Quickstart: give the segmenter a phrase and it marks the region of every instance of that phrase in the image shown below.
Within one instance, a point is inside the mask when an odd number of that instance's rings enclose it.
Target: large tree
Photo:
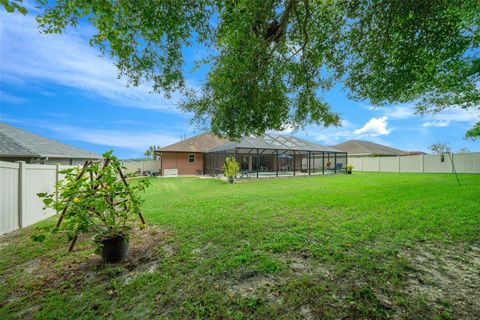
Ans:
[[[160,149],[160,146],[159,146],[151,145],[153,146],[149,146],[147,150],[144,153],[144,155],[148,158],[152,158],[150,159],[155,160],[159,159],[159,157],[155,152],[155,151]]]
[[[480,102],[480,61],[479,40],[480,0],[317,0],[145,0],[139,1],[117,0],[61,0],[53,2],[42,0],[39,6],[44,10],[38,18],[41,31],[60,32],[70,25],[76,26],[81,21],[89,21],[97,30],[90,43],[116,59],[120,75],[128,77],[134,86],[146,81],[153,83],[153,90],[167,94],[181,90],[186,97],[181,106],[195,115],[195,119],[206,122],[214,133],[235,137],[250,133],[261,134],[268,130],[280,130],[286,127],[300,127],[310,123],[325,125],[338,125],[341,121],[322,97],[335,83],[342,83],[351,99],[366,100],[375,105],[414,102],[419,112],[436,112],[451,106],[479,111]],[[204,48],[209,55],[199,63],[209,67],[207,76],[200,90],[189,90],[184,78],[184,47],[193,46]],[[468,136],[478,135],[478,130],[472,130]],[[8,4],[14,1],[2,0]]]

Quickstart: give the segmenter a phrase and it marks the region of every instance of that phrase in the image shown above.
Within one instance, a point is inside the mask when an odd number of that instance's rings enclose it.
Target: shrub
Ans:
[[[347,173],[352,173],[353,167],[353,165],[349,164],[346,166]]]
[[[60,215],[57,225],[52,231],[60,231],[65,232],[70,240],[75,239],[81,233],[88,233],[93,232],[96,243],[119,236],[128,238],[130,231],[140,219],[139,227],[146,227],[140,211],[143,200],[140,195],[149,185],[149,181],[145,179],[138,180],[129,185],[121,172],[123,168],[121,163],[110,151],[104,154],[103,161],[87,162],[82,169],[75,167],[61,171],[66,177],[57,183],[58,197],[54,194],[42,193],[37,194],[42,197],[46,208],[54,208]],[[32,240],[43,241],[45,235],[33,235]],[[61,221],[65,221],[60,229]]]
[[[224,172],[225,175],[230,178],[234,178],[239,171],[240,167],[239,163],[238,163],[234,157],[226,157],[226,158],[225,162],[223,166]]]

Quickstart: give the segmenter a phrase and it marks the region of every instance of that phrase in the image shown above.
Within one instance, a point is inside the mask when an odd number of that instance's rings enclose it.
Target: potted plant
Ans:
[[[122,163],[110,152],[106,152],[102,161],[87,161],[82,168],[74,167],[60,172],[66,177],[57,183],[58,194],[39,193],[38,196],[42,198],[46,208],[54,208],[60,216],[56,226],[52,231],[57,232],[64,232],[72,242],[69,252],[71,251],[80,233],[94,233],[93,240],[96,245],[96,253],[100,253],[104,261],[110,263],[120,262],[127,257],[131,230],[138,224],[140,228],[146,228],[145,222],[140,210],[143,199],[139,195],[144,192],[149,183],[148,179],[140,179],[129,185],[122,172]],[[31,239],[42,242],[46,236],[35,234]]]
[[[327,160],[326,165],[327,168],[330,168],[331,165],[331,161],[329,160]]]
[[[233,183],[237,173],[238,173],[240,168],[239,164],[235,159],[234,157],[226,157],[226,159],[224,165],[223,164],[224,173],[226,176],[229,183]]]
[[[352,174],[353,166],[354,165],[348,164],[346,167],[347,174]]]

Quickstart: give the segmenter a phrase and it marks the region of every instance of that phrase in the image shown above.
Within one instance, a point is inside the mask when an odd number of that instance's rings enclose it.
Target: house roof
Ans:
[[[346,142],[332,146],[333,148],[341,150],[346,152],[350,155],[372,155],[393,156],[402,155],[406,153],[406,152],[398,149],[375,143],[367,141],[359,140],[348,140]]]
[[[7,124],[0,121],[0,157],[18,157],[41,158],[45,157],[83,159],[95,159],[102,158],[98,154],[61,143],[57,141],[45,138]]]
[[[204,133],[181,141],[156,150],[156,153],[167,152],[205,152],[213,148],[228,142],[228,140],[222,139],[212,134],[208,133]]]
[[[232,152],[236,149],[239,152],[246,152],[252,149],[258,149],[275,150],[281,150],[323,152],[343,152],[333,148],[320,145],[289,135],[267,134],[261,137],[246,136],[238,141],[231,141],[210,150],[209,152],[229,151]]]

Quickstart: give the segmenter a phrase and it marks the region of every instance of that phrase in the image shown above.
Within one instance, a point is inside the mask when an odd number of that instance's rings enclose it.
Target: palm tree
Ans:
[[[160,157],[159,156],[155,154],[155,151],[161,148],[159,147],[161,146],[157,146],[151,145],[153,146],[149,146],[147,150],[145,151],[144,155],[147,157],[153,159],[151,160],[156,160]]]

